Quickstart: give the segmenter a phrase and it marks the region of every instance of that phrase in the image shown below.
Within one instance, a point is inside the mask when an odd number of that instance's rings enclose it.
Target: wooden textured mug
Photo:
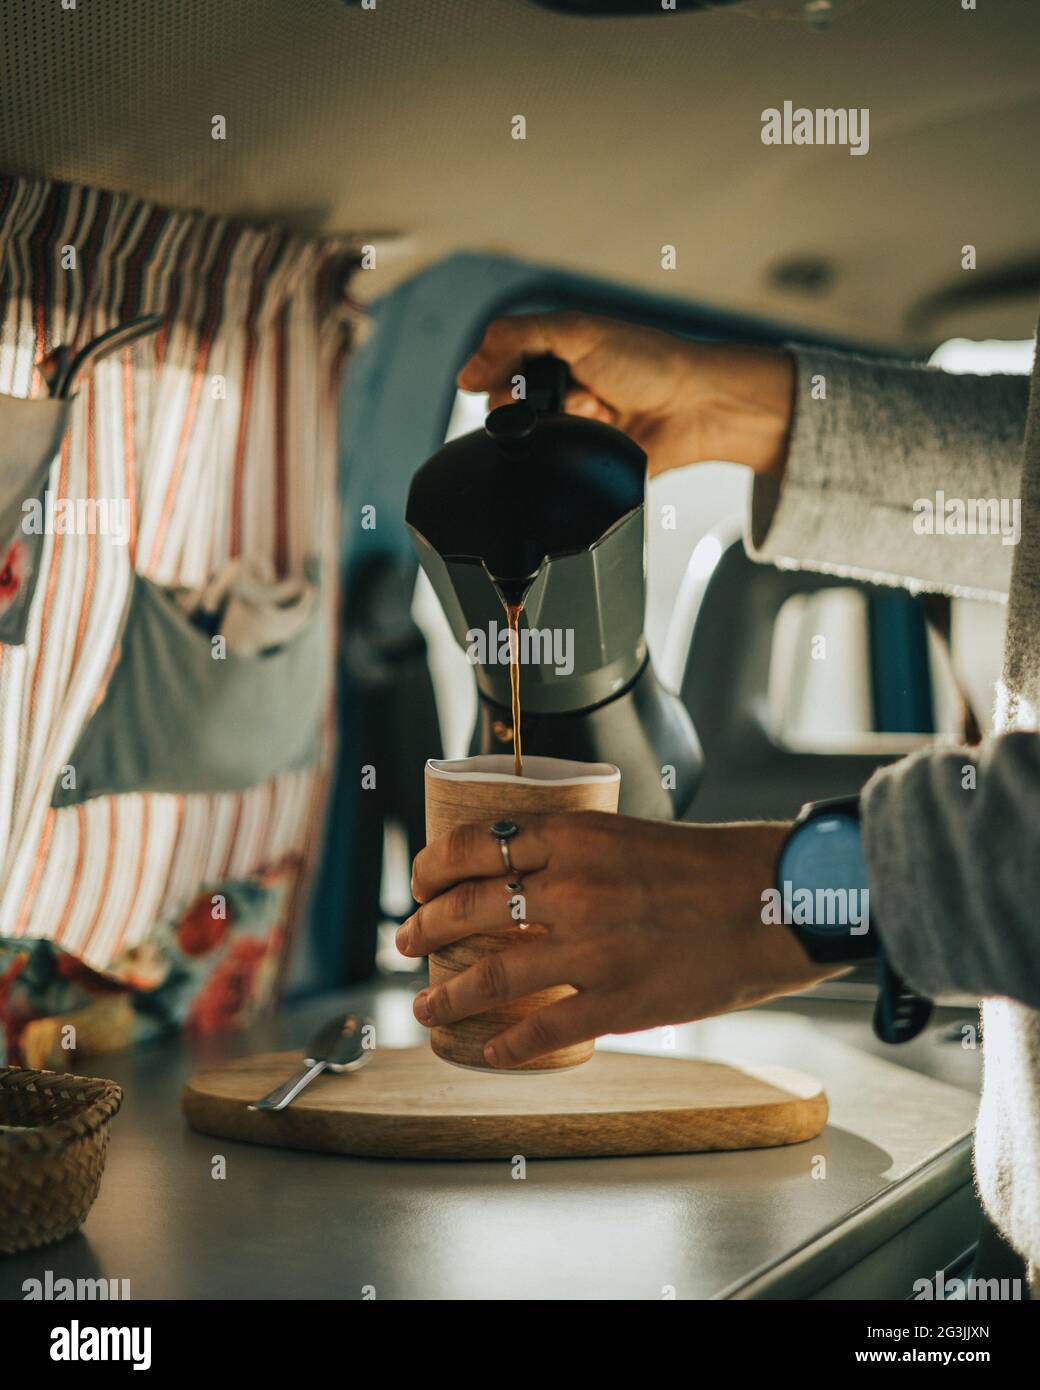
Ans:
[[[455,761],[429,760],[426,765],[425,790],[427,844],[458,826],[473,823],[485,826],[490,839],[490,825],[501,820],[515,820],[523,835],[524,814],[589,810],[617,812],[621,772],[611,764],[574,762],[539,756],[524,757],[524,776],[514,775],[512,754],[483,755]],[[483,1047],[492,1038],[531,1013],[575,993],[570,985],[560,985],[541,991],[455,1023],[431,1028],[431,1046],[436,1055],[454,1064],[491,1072],[483,1056]],[[490,933],[474,934],[430,954],[429,961],[430,986],[437,986],[485,956],[544,935],[544,926],[509,926],[510,896],[506,886],[508,874],[502,866],[503,929]],[[594,1044],[592,1040],[555,1051],[512,1070],[530,1072],[556,1070],[576,1066],[592,1057]]]

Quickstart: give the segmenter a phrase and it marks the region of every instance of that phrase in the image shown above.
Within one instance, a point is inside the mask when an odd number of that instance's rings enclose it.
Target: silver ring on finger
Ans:
[[[512,861],[510,850],[510,841],[519,833],[520,829],[515,822],[508,820],[498,820],[490,826],[490,833],[498,843],[506,870],[512,878],[518,878],[517,871]]]

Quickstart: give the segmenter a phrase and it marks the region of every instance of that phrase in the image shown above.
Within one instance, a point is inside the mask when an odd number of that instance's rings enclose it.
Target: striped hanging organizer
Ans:
[[[271,1002],[302,905],[323,817],[332,754],[337,555],[336,404],[338,376],[360,321],[343,288],[356,252],[342,241],[313,241],[194,213],[167,211],[129,196],[50,182],[0,178],[0,424],[19,415],[17,449],[0,436],[0,529],[10,522],[12,500],[24,517],[0,554],[0,1063],[56,1068],[162,1030],[213,1031],[245,1024]],[[306,619],[285,642],[216,651],[215,636],[184,609],[184,594],[201,593],[227,572],[250,575],[249,601],[263,610],[263,577],[308,598]],[[49,372],[59,346],[72,354],[108,330],[144,315],[158,315],[159,330],[95,363],[64,403],[48,396]]]

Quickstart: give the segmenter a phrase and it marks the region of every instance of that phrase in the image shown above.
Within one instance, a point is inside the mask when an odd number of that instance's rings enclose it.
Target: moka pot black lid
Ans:
[[[518,601],[545,560],[591,549],[623,518],[643,505],[646,461],[643,451],[627,436],[605,424],[560,413],[568,369],[559,359],[546,356],[525,365],[526,399],[491,411],[483,428],[446,444],[417,471],[410,487],[405,520],[444,561],[468,561],[484,566],[507,600]]]

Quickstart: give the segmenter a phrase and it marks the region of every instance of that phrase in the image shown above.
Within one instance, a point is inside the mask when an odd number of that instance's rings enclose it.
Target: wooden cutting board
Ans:
[[[368,1065],[356,1073],[319,1076],[284,1112],[251,1112],[247,1107],[289,1077],[300,1065],[299,1053],[266,1054],[239,1060],[190,1079],[181,1096],[190,1126],[209,1135],[285,1147],[372,1157],[437,1159],[544,1158],[672,1153],[766,1147],[795,1143],[815,1137],[825,1125],[829,1106],[819,1082],[804,1074],[772,1065],[753,1066],[599,1051],[584,1065],[568,1071],[538,1075],[467,1071],[440,1060],[425,1046],[406,1049],[379,1048]]]

